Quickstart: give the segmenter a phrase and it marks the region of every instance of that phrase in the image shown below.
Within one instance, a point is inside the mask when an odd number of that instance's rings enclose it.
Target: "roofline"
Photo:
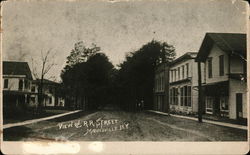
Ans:
[[[202,54],[201,49],[207,48],[210,49],[206,51],[210,51],[213,45],[216,44],[216,43],[212,37],[209,35],[216,35],[214,34],[221,35],[226,34],[230,35],[228,34],[235,35],[248,35],[245,33],[226,33],[212,32],[209,32],[205,33],[205,35],[203,39],[200,47],[196,58],[195,59],[196,62],[205,62],[205,59],[207,58],[203,58],[204,56]],[[237,53],[237,55],[241,56],[243,55],[241,55]],[[218,45],[217,46],[220,48]],[[226,50],[225,52],[227,52]]]
[[[191,57],[192,54],[196,54],[197,56],[198,52],[188,52],[184,54],[179,57],[171,62],[170,65],[171,66],[175,65],[177,63],[181,62],[181,61],[190,59],[194,59],[197,57],[195,56],[196,57]]]

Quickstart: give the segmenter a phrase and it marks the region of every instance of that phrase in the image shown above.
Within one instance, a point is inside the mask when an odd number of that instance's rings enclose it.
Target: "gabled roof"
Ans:
[[[175,64],[180,62],[184,60],[191,59],[195,59],[197,55],[197,52],[188,52],[183,55],[179,57],[170,63],[170,66],[176,65]]]
[[[9,61],[3,61],[3,75],[25,75],[27,78],[33,80],[31,71],[27,62],[10,61]]]
[[[206,33],[200,48],[198,54],[196,58],[196,61],[199,61],[204,62],[209,54],[210,51],[214,44],[215,44],[222,50],[228,53],[229,54],[235,54],[242,57],[246,58],[246,34],[234,33]]]

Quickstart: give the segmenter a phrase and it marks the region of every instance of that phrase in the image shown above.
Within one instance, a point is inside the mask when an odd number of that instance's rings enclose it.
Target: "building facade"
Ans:
[[[161,63],[156,69],[155,74],[155,79],[154,96],[154,107],[153,105],[154,110],[164,112],[168,112],[169,106],[168,107],[169,101],[169,97],[168,93],[169,89],[169,68],[165,63]]]
[[[60,92],[61,92],[60,90],[61,88],[59,83],[45,79],[43,79],[43,106],[48,107],[64,107],[65,103],[65,100],[63,96]],[[32,81],[32,86],[31,91],[36,93],[38,94],[39,85],[40,81],[39,79]]]
[[[2,78],[3,84],[3,108],[4,113],[7,112],[13,112],[16,110],[24,110],[29,108],[30,107],[35,106],[36,94],[31,91],[31,86],[33,78],[28,64],[27,62],[4,61],[3,61],[3,74]]]
[[[197,53],[193,52],[189,52],[176,59],[170,64],[169,75],[169,95],[170,111],[190,114],[191,113],[196,113],[198,110],[198,91],[197,87],[198,83],[197,64],[195,60]]]
[[[205,113],[220,116],[228,117],[232,119],[236,119],[243,120],[247,118],[247,86],[246,75],[247,71],[246,66],[246,34],[218,33],[207,33],[205,36],[196,59],[196,61],[200,62],[204,64],[203,81],[202,85],[204,93],[204,101]]]

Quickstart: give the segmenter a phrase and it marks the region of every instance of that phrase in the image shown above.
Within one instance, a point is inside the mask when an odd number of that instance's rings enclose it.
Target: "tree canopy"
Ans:
[[[145,109],[150,109],[153,103],[153,98],[154,76],[157,65],[164,63],[169,64],[175,57],[175,48],[165,42],[163,42],[152,40],[152,41],[144,45],[139,49],[126,55],[125,61],[120,64],[118,70],[114,68],[114,67],[105,54],[100,52],[100,48],[95,45],[89,49],[85,47],[82,42],[77,43],[67,59],[67,64],[62,72],[61,76],[65,90],[67,90],[69,106],[74,106],[77,108],[83,108],[83,105],[87,105],[87,108],[91,108],[95,109],[106,104],[116,104],[122,108],[129,110],[135,110],[137,103],[143,100],[145,104]]]

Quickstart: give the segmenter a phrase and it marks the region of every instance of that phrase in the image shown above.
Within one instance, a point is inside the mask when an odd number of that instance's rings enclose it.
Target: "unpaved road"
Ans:
[[[84,112],[70,115],[55,119],[40,122],[17,127],[9,128],[4,130],[4,140],[9,141],[32,141],[36,140],[65,141],[69,140],[80,141],[247,141],[247,131],[204,123],[199,123],[196,121],[189,120],[167,116],[160,115],[147,112],[129,113],[131,112],[118,111],[102,110],[104,111],[93,112],[88,114]]]

